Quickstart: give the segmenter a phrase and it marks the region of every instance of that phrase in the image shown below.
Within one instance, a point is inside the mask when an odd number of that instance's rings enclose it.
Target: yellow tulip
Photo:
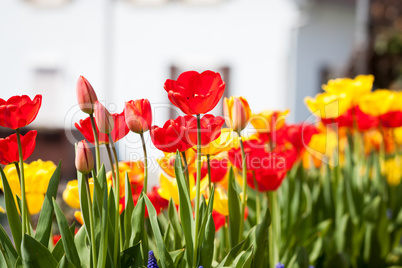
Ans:
[[[176,155],[176,153],[164,153],[163,157],[157,159],[157,161],[159,165],[166,174],[172,177],[175,177],[175,172],[174,167]],[[191,148],[187,150],[186,149],[185,153],[189,171],[189,173],[193,173],[196,170],[194,165],[196,157],[196,152]]]
[[[207,145],[202,147],[200,152],[204,155],[217,155],[225,151],[228,151],[233,145],[233,144],[237,138],[238,140],[238,134],[232,131],[234,130],[228,128],[224,128],[221,130],[221,134],[218,138]],[[194,150],[196,150],[195,147]]]
[[[338,146],[338,138],[335,132],[328,130],[324,130],[319,133],[314,135],[313,135],[302,157],[304,167],[307,168],[311,165],[309,164],[310,156],[313,156],[313,162],[316,167],[321,166],[321,162],[325,160],[330,160],[336,147]]]
[[[251,117],[250,122],[256,130],[257,132],[262,133],[266,133],[271,132],[274,124],[275,129],[279,129],[285,124],[285,120],[287,115],[289,112],[289,110],[281,111],[264,110],[261,113],[255,114]]]
[[[40,159],[29,164],[24,164],[25,183],[26,193],[26,198],[29,214],[33,215],[39,213],[41,209],[44,200],[44,196],[47,190],[48,185],[51,177],[56,168],[55,164],[50,161],[42,161]],[[16,169],[15,165],[11,164],[5,167],[4,172],[10,185],[13,194],[21,197],[21,193],[19,179]],[[2,184],[0,181],[0,189],[4,189]]]
[[[312,113],[321,118],[336,118],[344,114],[348,110],[352,107],[352,97],[344,93],[340,94],[334,94],[327,92],[323,92],[325,93],[317,94],[315,98],[307,97],[304,100],[308,108]]]
[[[129,180],[131,184],[132,187],[136,187],[141,186],[143,185],[144,175],[144,165],[142,161],[137,161],[133,162],[127,161],[126,161],[119,162],[120,189],[119,192],[120,193],[120,197],[123,197],[125,193],[125,181],[126,171],[128,174]],[[112,171],[108,171],[106,175],[108,185],[113,185],[113,178]]]
[[[399,128],[395,128],[393,129],[394,133],[395,141],[398,145],[402,145],[402,127],[397,127]]]
[[[395,97],[393,92],[388,90],[377,90],[369,94],[367,94],[363,96],[359,99],[358,104],[359,108],[365,113],[374,116],[379,116],[384,114],[390,111],[391,104],[393,103]]]
[[[178,187],[176,179],[174,177],[166,176],[165,174],[161,173],[160,174],[159,179],[160,183],[160,187],[158,190],[159,195],[164,199],[169,200],[172,198],[176,205],[179,205],[179,200]],[[195,198],[196,194],[195,180],[193,174],[189,174],[190,176],[190,198],[191,200]],[[201,192],[202,193],[206,192],[205,191],[208,187],[208,178],[204,178],[201,182],[200,186]]]
[[[233,96],[229,98],[224,98],[224,104],[223,106],[225,118],[230,120],[230,126],[235,132],[239,132],[244,129],[247,125],[251,116],[251,110],[247,101],[244,97],[237,97]]]
[[[393,91],[393,98],[388,110],[389,112],[394,111],[402,111],[402,92],[397,92]]]
[[[62,196],[66,204],[73,208],[77,209],[81,208],[80,207],[79,191],[78,180],[72,180],[67,183],[67,184]],[[93,197],[93,190],[94,186],[92,177],[88,180],[89,188],[90,188],[91,200]]]
[[[74,214],[75,219],[82,225],[84,224],[83,220],[82,213],[81,211],[75,211]]]
[[[402,163],[402,159],[398,156],[395,158],[391,158],[386,160],[383,164],[383,173],[386,177],[387,181],[389,185],[396,186],[400,184],[402,175],[401,165]]]
[[[341,78],[329,80],[327,85],[322,86],[323,90],[331,94],[337,94],[335,95],[345,94],[349,96],[352,100],[354,102],[363,95],[370,93],[373,85],[374,79],[374,75],[359,75],[354,78],[356,79],[346,78]]]
[[[228,196],[222,188],[218,186],[218,187],[215,188],[214,199],[213,209],[217,212],[221,214],[226,216],[229,215],[228,206]]]

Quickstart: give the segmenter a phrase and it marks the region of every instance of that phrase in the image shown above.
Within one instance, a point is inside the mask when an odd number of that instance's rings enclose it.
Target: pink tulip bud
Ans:
[[[97,100],[97,97],[95,92],[93,88],[89,82],[85,77],[81,76],[80,76],[77,82],[76,90],[77,92],[77,97],[78,103],[80,108],[84,113],[91,114],[94,112],[94,105]]]
[[[113,118],[107,109],[98,101],[96,101],[95,104],[95,109],[94,114],[95,112],[95,118],[99,131],[103,133],[108,134],[113,130],[114,124]]]
[[[92,153],[89,147],[87,141],[83,140],[78,143],[76,151],[75,165],[77,170],[84,174],[88,174],[92,170],[94,169],[94,161]]]
[[[129,129],[134,132],[140,134],[144,132],[148,131],[152,123],[152,114],[151,107],[150,103],[148,99],[140,99],[138,100],[133,100],[126,102],[124,110],[126,123]]]
[[[239,132],[243,130],[247,125],[250,119],[251,115],[251,111],[248,103],[246,99],[242,97],[235,97],[233,96],[229,98],[224,98],[224,114],[229,123],[229,125],[234,131]]]

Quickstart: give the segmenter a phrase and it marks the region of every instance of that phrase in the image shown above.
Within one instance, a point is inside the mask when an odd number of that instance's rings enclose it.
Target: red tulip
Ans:
[[[85,77],[81,76],[80,76],[77,82],[76,88],[77,96],[78,103],[80,108],[84,113],[91,114],[94,112],[94,106],[96,101],[98,100],[95,92],[93,88],[89,82]]]
[[[119,114],[117,113],[111,114],[114,124],[113,130],[110,133],[114,142],[118,141],[124,137],[128,134],[129,130],[126,124],[125,119],[124,111]],[[88,118],[79,121],[79,123],[75,123],[75,126],[81,133],[91,144],[95,144],[93,132],[90,117],[86,117]],[[99,140],[99,144],[108,144],[109,140],[108,135],[99,131],[98,126],[96,126]],[[95,122],[96,125],[98,124]]]
[[[201,125],[201,145],[204,146],[208,145],[211,142],[215,140],[220,136],[221,132],[221,128],[225,122],[223,118],[219,116],[215,117],[211,114],[207,114],[202,117],[200,121]],[[189,134],[189,138],[192,145],[194,146],[198,144],[197,121],[196,117],[190,116],[185,116],[186,121]]]
[[[10,98],[6,101],[0,98],[0,126],[9,128],[14,129],[20,128],[28,125],[35,119],[41,106],[42,99],[42,95],[36,95],[32,101],[26,94],[21,96],[14,96]]]
[[[222,180],[228,172],[228,159],[224,158],[220,159],[214,158],[210,159],[211,178],[211,182],[218,182]],[[204,161],[201,170],[201,178],[207,177],[208,173],[208,165],[207,161]]]
[[[222,80],[220,74],[212,71],[203,71],[201,74],[195,71],[187,71],[180,75],[177,80],[166,80],[164,87],[168,94],[169,99],[172,103],[172,104],[181,109],[186,115],[205,114],[212,110],[218,103],[222,96],[225,88],[225,84]]]
[[[144,132],[149,131],[148,130],[152,123],[152,113],[151,106],[149,100],[145,99],[141,99],[137,100],[132,100],[125,103],[125,109],[124,107],[125,117],[126,123],[129,129],[134,132],[140,134]]]
[[[392,111],[390,112],[389,112],[380,116],[379,119],[383,127],[392,128],[402,127],[402,112],[400,111]]]
[[[95,117],[96,123],[101,133],[109,134],[113,129],[114,127],[114,122],[112,117],[108,110],[99,101],[95,101]]]
[[[219,213],[215,211],[214,212],[213,210],[212,215],[214,221],[215,229],[216,232],[222,227],[225,225],[225,215]]]
[[[249,172],[248,171],[247,178],[247,182],[250,187],[254,189],[258,186],[258,191],[262,192],[271,191],[275,191],[278,189],[286,175],[286,169],[259,169],[257,170]],[[255,172],[255,180],[257,184],[256,186],[255,184],[252,172]]]
[[[78,143],[76,151],[75,164],[77,170],[84,174],[87,174],[93,170],[94,166],[94,161],[92,153],[89,147],[87,141],[83,140]]]
[[[337,118],[333,119],[327,118],[329,119],[322,118],[321,121],[325,124],[330,124],[334,123],[338,124],[338,127],[345,127],[354,128],[355,124],[354,121],[356,121],[356,125],[358,129],[362,131],[377,127],[378,125],[378,119],[377,117],[366,114],[357,106],[347,111],[342,115]]]
[[[193,146],[190,141],[189,136],[187,125],[187,121],[192,120],[192,116],[180,116],[174,120],[171,119],[165,122],[164,126],[162,128],[157,126],[152,126],[150,130],[151,139],[156,148],[163,151],[168,153],[175,152],[178,150],[181,152],[187,150]]]
[[[300,153],[309,143],[313,135],[319,133],[318,129],[313,125],[309,125],[299,124],[298,125],[294,125],[284,126],[283,129],[285,133],[285,139],[291,143],[296,149]]]
[[[15,162],[19,162],[19,156],[17,138],[16,134],[13,134],[8,137],[0,140],[0,164],[6,165]],[[35,130],[30,131],[24,136],[21,135],[21,142],[23,157],[24,162],[33,152],[36,144],[37,131]]]

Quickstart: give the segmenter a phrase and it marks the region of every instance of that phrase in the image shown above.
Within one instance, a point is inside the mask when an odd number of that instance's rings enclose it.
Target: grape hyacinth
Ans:
[[[285,265],[279,262],[279,263],[275,265],[275,268],[285,268]]]
[[[151,251],[153,250],[149,251],[148,262],[147,268],[159,268],[157,264],[157,262],[154,255],[153,251]]]

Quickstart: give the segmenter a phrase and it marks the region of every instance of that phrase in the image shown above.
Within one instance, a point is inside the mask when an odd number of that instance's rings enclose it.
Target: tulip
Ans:
[[[168,175],[172,177],[175,177],[175,165],[176,153],[163,153],[166,154],[162,157],[157,159],[157,161],[162,170]],[[187,165],[189,173],[195,173],[195,164],[196,154],[194,150],[190,149],[186,151],[186,155]]]
[[[394,94],[391,91],[387,90],[377,90],[373,92],[360,97],[359,100],[358,105],[361,110],[365,113],[374,116],[378,116],[383,115],[388,112],[394,98]]]
[[[124,137],[128,134],[129,130],[126,124],[124,110],[121,114],[115,113],[111,114],[114,124],[113,130],[110,133],[114,142],[116,142]],[[80,123],[75,123],[75,126],[85,138],[87,140],[92,144],[95,145],[94,136],[91,124],[90,117],[88,117],[78,122]],[[109,144],[109,136],[104,133],[100,132],[98,127],[96,124],[96,129],[98,134],[99,144]]]
[[[152,123],[152,115],[151,106],[149,100],[145,99],[138,100],[132,100],[125,103],[124,114],[125,112],[125,120],[128,127],[131,131],[140,134],[147,131],[150,127]]]
[[[14,96],[10,98],[6,101],[0,98],[0,126],[7,127],[7,128],[16,129],[29,125],[36,117],[41,106],[42,100],[42,95],[36,95],[32,101],[26,94],[21,96]]]
[[[214,199],[213,206],[213,210],[219,213],[220,214],[227,216],[229,215],[228,200],[228,196],[221,187],[217,187],[216,189],[215,187]]]
[[[25,181],[25,186],[26,200],[28,208],[29,214],[33,215],[39,213],[41,209],[48,186],[51,177],[56,168],[55,164],[50,161],[43,161],[39,159],[39,160],[31,162],[29,165],[24,163]],[[10,185],[13,195],[16,196],[21,197],[21,192],[19,176],[17,171],[15,165],[8,165],[4,168],[4,172]],[[2,183],[0,180],[0,189],[4,189]]]
[[[285,124],[285,120],[287,115],[289,112],[289,110],[281,111],[277,111],[265,110],[260,113],[256,114],[255,114],[251,117],[250,122],[258,133],[271,133],[282,128]]]
[[[119,162],[119,174],[120,178],[125,178],[125,175],[127,172],[129,179],[130,183],[130,187],[135,191],[139,188],[143,189],[142,188],[143,183],[144,179],[144,163],[141,161],[132,162],[126,161],[122,161],[124,162]],[[120,180],[120,188],[119,192],[120,194],[120,198],[124,197],[125,191],[125,179],[124,180]],[[109,171],[106,175],[107,180],[108,184],[114,185],[113,184],[113,178],[112,171]],[[116,168],[114,166],[114,172],[116,172]]]
[[[79,191],[78,182],[77,180],[72,180],[67,183],[65,190],[63,192],[62,196],[65,203],[72,208],[77,209],[81,208],[80,207]],[[93,191],[94,185],[93,180],[91,177],[88,181],[88,183],[90,191],[91,199],[93,198]],[[109,184],[107,188],[110,188]]]
[[[309,110],[316,115],[321,118],[337,118],[347,112],[352,106],[352,97],[344,93],[340,94],[334,94],[327,92],[323,92],[325,93],[317,94],[315,98],[307,97],[304,100]]]
[[[188,115],[205,114],[212,110],[219,102],[223,94],[225,88],[225,84],[222,80],[220,74],[212,71],[203,71],[201,74],[195,71],[189,71],[181,74],[177,80],[168,79],[163,86],[168,93],[168,97],[172,104],[181,109],[184,113]]]
[[[303,147],[308,146],[308,145],[313,135],[319,133],[319,131],[314,125],[310,125],[298,124],[299,125],[295,125],[285,126],[285,131],[286,139],[295,147],[298,152],[300,152],[305,148]]]
[[[358,129],[362,131],[371,129],[377,127],[379,122],[378,117],[367,114],[362,111],[359,106],[355,106],[348,110],[342,115],[336,118],[321,118],[321,122],[326,125],[336,123],[338,127],[345,127],[354,128],[356,125]]]
[[[206,114],[200,119],[201,126],[200,130],[201,134],[201,146],[207,145],[218,138],[221,133],[221,128],[224,123],[224,119],[219,116],[215,117],[210,114]],[[196,118],[191,116],[184,116],[188,131],[188,135],[190,142],[195,147],[198,143],[197,129],[198,130]]]
[[[94,169],[94,161],[92,153],[89,147],[87,141],[83,140],[78,143],[76,153],[75,163],[76,169],[80,172],[84,174],[88,174],[90,172]]]
[[[0,140],[0,164],[7,165],[11,163],[15,163],[19,161],[19,156],[17,138],[17,134],[13,134],[8,137],[3,139],[2,137]],[[35,130],[30,131],[24,136],[21,135],[21,141],[23,158],[24,162],[33,152],[36,144],[37,131]]]
[[[94,106],[96,101],[98,100],[95,92],[93,88],[89,82],[85,77],[81,76],[80,76],[77,82],[76,88],[77,96],[78,103],[80,108],[84,113],[91,114],[94,112]]]
[[[218,138],[212,141],[208,144],[207,145],[203,145],[201,149],[201,153],[204,155],[208,155],[212,156],[217,155],[223,152],[227,151],[233,146],[235,142],[238,138],[237,134],[232,131],[234,130],[227,128],[223,128],[222,130],[221,128],[221,133]]]
[[[246,127],[248,123],[251,116],[251,111],[248,103],[246,99],[242,97],[233,97],[233,96],[228,99],[224,97],[224,113],[225,117],[229,120],[229,125],[234,131],[238,133]]]
[[[96,101],[95,104],[95,118],[97,126],[100,132],[107,134],[111,133],[114,127],[114,123],[113,118],[107,109],[98,101]]]
[[[150,130],[151,139],[156,148],[165,152],[170,153],[176,152],[177,150],[181,152],[185,151],[193,146],[189,138],[187,123],[188,120],[192,120],[193,117],[189,116],[180,116],[174,120],[170,120],[166,121],[163,127],[152,126]]]
[[[210,161],[211,181],[213,183],[219,182],[221,181],[227,177],[229,173],[228,163],[228,159],[224,158],[221,159],[217,158],[212,158]],[[204,161],[202,166],[201,173],[201,177],[203,178],[208,175],[208,166],[207,161]]]

